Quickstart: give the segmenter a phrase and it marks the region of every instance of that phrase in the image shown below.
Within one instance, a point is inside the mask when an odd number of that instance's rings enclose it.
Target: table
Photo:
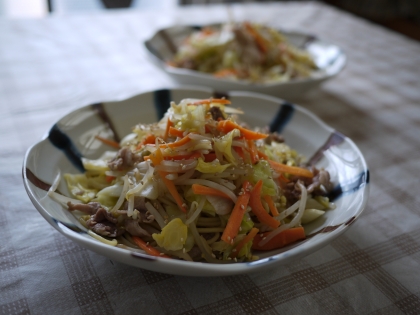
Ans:
[[[116,263],[76,245],[54,230],[38,213],[27,197],[21,180],[21,167],[25,151],[41,137],[57,119],[77,107],[101,101],[122,99],[144,91],[177,85],[148,61],[141,43],[157,29],[177,23],[204,23],[221,22],[228,16],[223,5],[187,7],[169,11],[111,11],[95,14],[82,14],[34,20],[0,20],[0,286],[0,314],[420,314],[420,198],[419,189],[420,155],[420,44],[316,1],[236,5],[231,7],[236,20],[248,19],[282,28],[309,31],[342,47],[348,57],[348,64],[341,74],[318,89],[294,101],[314,112],[329,124],[355,141],[365,156],[370,168],[371,180],[370,202],[361,217],[341,236],[326,247],[300,261],[265,272],[231,277],[201,278],[174,276],[137,269]]]

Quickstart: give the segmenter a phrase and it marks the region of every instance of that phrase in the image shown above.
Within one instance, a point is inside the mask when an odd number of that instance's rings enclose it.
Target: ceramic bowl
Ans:
[[[258,253],[260,259],[253,262],[236,263],[219,265],[210,263],[192,262],[150,256],[103,244],[90,236],[85,229],[69,211],[48,197],[47,192],[57,173],[82,173],[81,157],[98,158],[108,147],[98,141],[92,142],[93,136],[106,129],[118,139],[131,132],[131,127],[139,123],[153,123],[161,117],[168,107],[170,101],[178,102],[185,98],[207,98],[216,95],[212,89],[177,88],[147,92],[122,101],[108,102],[86,106],[69,113],[54,124],[40,141],[27,150],[23,165],[23,178],[25,187],[31,200],[41,215],[58,231],[81,246],[114,260],[130,265],[154,271],[179,275],[198,276],[217,276],[238,274],[274,268],[310,254],[331,242],[348,228],[361,213],[367,202],[369,190],[369,172],[363,156],[353,141],[328,126],[306,109],[274,97],[248,92],[231,92],[224,95],[232,101],[232,106],[241,108],[245,113],[241,118],[251,126],[269,126],[271,130],[280,132],[290,146],[307,157],[311,164],[329,171],[335,188],[329,196],[336,205],[336,209],[327,211],[324,216],[305,226],[306,239],[282,249]],[[57,189],[62,193],[69,196],[65,184],[61,183]]]
[[[303,79],[297,79],[286,82],[278,83],[261,83],[261,84],[217,78],[209,74],[187,69],[168,66],[167,61],[172,60],[180,44],[193,32],[202,27],[200,26],[173,26],[158,31],[149,39],[144,43],[149,56],[153,62],[166,72],[174,80],[180,84],[187,85],[193,85],[210,87],[218,91],[227,91],[231,90],[256,92],[281,97],[285,99],[295,99],[307,92],[318,86],[323,82],[335,76],[344,68],[346,61],[346,56],[339,47],[335,45],[322,40],[315,36],[299,32],[283,31],[282,32],[292,44],[309,52],[314,59],[319,69],[313,73],[312,77]],[[219,27],[221,24],[213,24],[214,27]]]

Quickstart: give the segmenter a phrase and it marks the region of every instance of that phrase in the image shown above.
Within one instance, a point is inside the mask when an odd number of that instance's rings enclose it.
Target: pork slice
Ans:
[[[131,151],[129,147],[127,147],[121,148],[116,157],[108,162],[108,167],[113,171],[120,171],[131,168],[135,165],[135,163],[139,162],[142,160],[142,156],[135,153]]]
[[[69,212],[70,211],[72,211],[77,210],[85,213],[91,215],[95,214],[101,207],[101,204],[97,202],[90,202],[87,204],[73,204],[73,203],[69,201],[67,204]]]

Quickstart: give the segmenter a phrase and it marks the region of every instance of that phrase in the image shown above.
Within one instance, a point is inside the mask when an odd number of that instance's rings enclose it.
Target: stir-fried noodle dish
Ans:
[[[246,22],[225,24],[221,28],[207,27],[193,33],[180,45],[174,58],[168,64],[175,67],[184,68],[214,75],[215,77],[234,80],[241,80],[256,83],[274,83],[285,82],[296,79],[311,77],[317,67],[312,57],[306,50],[299,48],[288,41],[286,36],[278,31],[267,26]]]
[[[115,147],[96,160],[83,158],[84,174],[63,174],[71,197],[64,196],[55,191],[60,181],[60,175],[54,182],[48,195],[62,204],[75,215],[91,236],[109,245],[166,258],[215,263],[243,262],[257,260],[259,252],[280,248],[305,238],[304,224],[316,219],[334,206],[326,196],[332,187],[329,174],[326,170],[305,166],[302,156],[288,146],[279,134],[269,132],[264,129],[251,129],[238,119],[241,111],[230,106],[230,101],[225,99],[184,99],[178,105],[173,102],[162,120],[150,125],[139,124],[119,143],[97,136],[104,144]]]

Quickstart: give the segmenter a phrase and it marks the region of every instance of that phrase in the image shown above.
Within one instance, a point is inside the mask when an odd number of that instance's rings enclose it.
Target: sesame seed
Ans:
[[[267,237],[263,237],[263,240],[267,239],[265,238]]]
[[[215,258],[216,258],[215,254],[212,254],[212,257]]]
[[[242,231],[242,227],[239,227],[239,231]]]
[[[231,239],[231,237],[229,235],[228,238],[227,238],[229,242]]]
[[[186,253],[186,249],[184,247],[183,249],[183,253]]]
[[[237,262],[237,258],[235,256],[234,261]]]
[[[183,240],[185,239],[181,237],[181,242],[185,241]]]
[[[236,252],[238,250],[234,249],[233,248],[232,252]]]
[[[241,209],[245,209],[245,206],[243,205],[241,205]]]
[[[160,253],[160,256],[163,256],[164,254],[165,253]]]

